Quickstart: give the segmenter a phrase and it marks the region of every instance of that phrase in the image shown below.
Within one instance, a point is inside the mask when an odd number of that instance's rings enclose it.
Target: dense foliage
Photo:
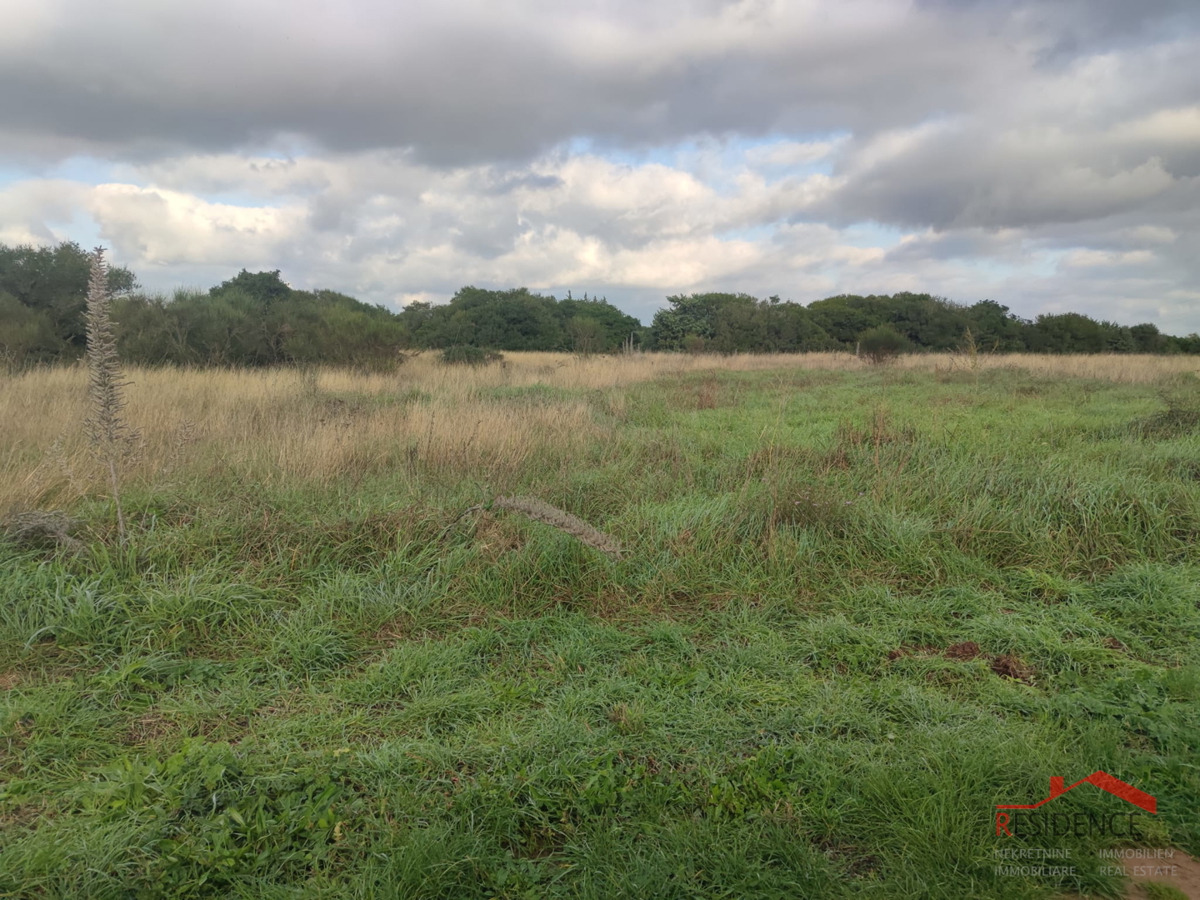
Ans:
[[[124,360],[137,364],[258,365],[319,362],[377,367],[394,365],[407,348],[474,347],[518,351],[612,352],[625,345],[643,349],[730,352],[858,351],[867,333],[885,326],[901,336],[914,351],[960,348],[968,334],[978,349],[1056,353],[1200,353],[1200,336],[1172,337],[1149,323],[1127,327],[1075,313],[1044,315],[1026,321],[991,299],[967,306],[927,294],[841,295],[803,305],[772,296],[764,301],[743,293],[697,293],[671,296],[648,328],[603,298],[541,295],[524,288],[496,290],[465,286],[447,304],[413,303],[396,313],[331,290],[296,291],[275,272],[242,273],[207,291],[179,290],[170,299],[139,292],[133,272],[116,266],[109,271],[118,341]],[[18,366],[79,357],[84,345],[83,309],[87,288],[88,254],[75,243],[64,243],[55,248],[0,247],[0,364]]]
[[[890,325],[885,324],[873,327],[862,333],[859,343],[860,354],[873,363],[882,363],[902,354],[911,352],[913,348],[911,341]]]
[[[932,295],[903,292],[892,295],[840,295],[811,303],[808,307],[771,297],[765,302],[744,294],[708,293],[667,297],[670,306],[656,313],[651,330],[650,345],[658,349],[688,349],[692,336],[701,340],[705,349],[721,352],[803,352],[832,349],[855,350],[868,335],[884,325],[905,338],[915,350],[945,351],[960,348],[968,335],[979,349],[1013,352],[1071,353],[1075,352],[1200,353],[1200,335],[1179,338],[1164,335],[1151,323],[1127,327],[1077,314],[1042,315],[1031,321],[1019,318],[1006,307],[989,299],[967,307]]]
[[[415,346],[443,349],[454,346],[469,345],[506,350],[600,352],[615,350],[632,335],[638,336],[644,328],[637,319],[622,312],[604,299],[568,297],[560,301],[551,296],[536,294],[524,288],[503,291],[489,290],[469,286],[462,288],[447,304],[411,303],[397,317],[406,327]]]
[[[85,315],[89,273],[91,264],[90,255],[75,243],[64,243],[55,248],[10,247],[0,244],[0,359],[35,362],[80,355],[85,347]],[[109,289],[114,296],[126,296],[137,287],[136,279],[128,269],[110,266],[108,273]]]

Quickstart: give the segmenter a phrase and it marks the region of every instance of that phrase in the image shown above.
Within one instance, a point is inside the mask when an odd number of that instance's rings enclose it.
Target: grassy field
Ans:
[[[124,547],[81,438],[86,373],[64,368],[0,377],[0,510],[63,509],[80,519],[81,550],[0,541],[0,897],[744,898],[1120,896],[1123,886],[1094,851],[1129,843],[1113,836],[996,838],[994,805],[1042,800],[1054,775],[1071,783],[1101,768],[1159,798],[1139,845],[1200,851],[1200,359],[915,357],[878,369],[844,356],[590,359],[510,353],[506,367],[457,370],[424,355],[392,373],[132,371],[128,412],[145,445],[123,493],[132,536]],[[605,555],[550,526],[489,503],[499,495],[537,498],[580,517],[622,543],[621,555]],[[1067,847],[1075,875],[1023,876],[997,872],[996,849]],[[1070,794],[1070,812],[1127,812],[1121,800],[1091,788]]]

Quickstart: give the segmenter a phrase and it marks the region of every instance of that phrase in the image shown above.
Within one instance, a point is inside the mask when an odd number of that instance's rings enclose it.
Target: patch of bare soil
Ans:
[[[1113,865],[1120,865],[1132,874],[1126,886],[1125,900],[1157,900],[1165,895],[1161,887],[1156,892],[1152,886],[1148,891],[1146,885],[1168,886],[1190,900],[1200,900],[1200,861],[1192,858],[1182,851],[1174,849],[1170,858],[1158,859],[1130,859],[1114,861]],[[1057,900],[1082,900],[1083,895],[1073,894],[1058,895]]]
[[[1031,668],[1018,658],[1010,654],[1003,654],[993,658],[991,665],[992,670],[998,675],[1031,684],[1033,672]]]
[[[979,656],[981,652],[979,645],[976,642],[970,641],[955,644],[946,648],[943,655],[948,659],[961,660],[972,660]]]
[[[1141,865],[1149,869],[1159,869],[1150,874],[1134,875],[1127,890],[1127,897],[1131,900],[1153,900],[1153,894],[1147,892],[1144,886],[1148,883],[1164,884],[1175,888],[1190,900],[1200,900],[1200,861],[1192,858],[1180,850],[1174,850],[1172,858],[1159,860],[1126,860],[1126,868],[1136,872]]]

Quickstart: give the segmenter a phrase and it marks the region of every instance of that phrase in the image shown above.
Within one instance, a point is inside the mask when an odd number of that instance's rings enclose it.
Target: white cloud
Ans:
[[[1062,265],[1067,268],[1096,268],[1134,266],[1151,264],[1155,262],[1157,258],[1153,252],[1144,250],[1119,252],[1096,250],[1076,250],[1064,255]]]
[[[753,166],[803,166],[826,159],[845,143],[845,138],[837,140],[819,141],[780,141],[753,148],[747,153],[747,162]]]
[[[100,227],[102,237],[111,242],[125,258],[132,258],[133,265],[168,266],[178,264],[229,265],[235,260],[243,260],[242,265],[268,265],[279,256],[285,243],[300,237],[306,215],[301,207],[250,207],[208,202],[193,195],[159,188],[142,188],[131,185],[103,184],[92,189],[86,203],[88,210]]]
[[[133,0],[95,6],[72,0],[46,0],[11,16],[0,39],[0,154],[18,174],[0,185],[0,241],[104,240],[152,286],[215,283],[243,267],[280,269],[297,285],[334,287],[382,303],[446,297],[464,283],[599,291],[646,318],[665,293],[718,287],[809,301],[831,292],[925,290],[970,302],[990,296],[1025,314],[1064,307],[1184,331],[1199,329],[1200,226],[1200,6],[1174,0],[981,3],[958,0],[669,0],[658,5],[615,0],[581,6],[529,0],[501,7],[475,0],[400,7],[377,0],[217,1],[202,7]],[[96,163],[92,176],[79,175],[82,155]]]

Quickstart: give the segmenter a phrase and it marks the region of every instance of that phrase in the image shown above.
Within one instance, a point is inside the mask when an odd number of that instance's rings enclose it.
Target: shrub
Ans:
[[[902,354],[912,352],[913,346],[910,340],[889,325],[881,325],[862,332],[858,337],[859,354],[869,362],[873,364],[885,363]]]
[[[455,364],[479,366],[503,361],[503,355],[496,351],[469,345],[458,345],[445,348],[441,355],[442,361],[447,364]]]

